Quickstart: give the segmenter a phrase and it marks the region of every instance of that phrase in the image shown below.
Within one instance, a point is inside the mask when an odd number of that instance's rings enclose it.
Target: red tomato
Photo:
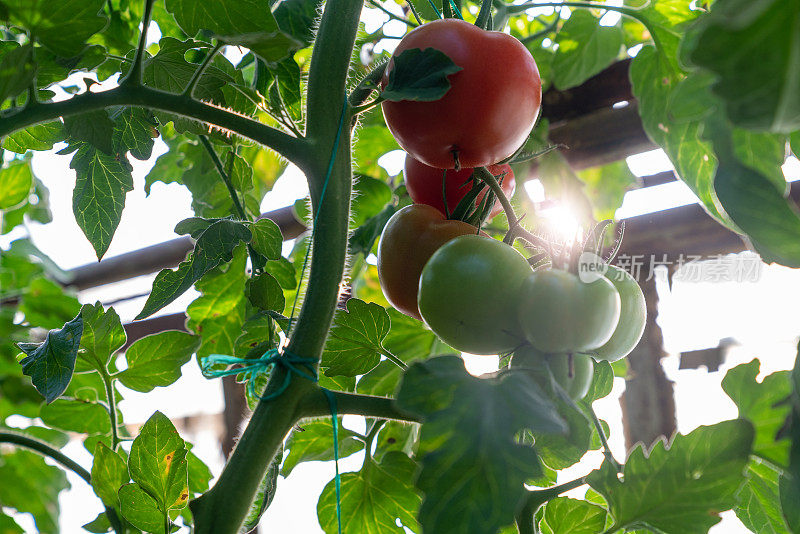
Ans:
[[[448,76],[452,86],[442,99],[434,101],[383,101],[382,108],[388,127],[400,145],[415,158],[428,165],[439,168],[455,168],[454,152],[458,155],[460,166],[465,168],[491,165],[509,156],[523,144],[534,126],[541,105],[541,82],[537,66],[531,54],[519,40],[504,33],[484,30],[463,20],[448,18],[427,23],[410,32],[401,40],[392,57],[397,56],[405,50],[433,48],[442,52],[463,70]],[[381,82],[384,87],[394,66],[391,59]]]
[[[405,161],[404,176],[406,187],[411,198],[416,203],[429,205],[446,214],[442,182],[445,181],[445,193],[450,214],[472,187],[472,178],[473,168],[463,168],[458,171],[451,169],[441,169],[428,166],[407,154]],[[506,196],[510,196],[514,193],[515,184],[514,173],[508,164],[488,166],[488,171],[497,177]],[[496,215],[503,209],[497,200],[490,216]],[[485,191],[480,193],[476,200],[476,206],[480,203],[486,195]]]
[[[427,261],[443,244],[458,236],[478,233],[476,227],[461,221],[446,220],[442,214],[432,207],[422,204],[414,204],[401,209],[390,218],[383,231],[378,246],[378,274],[383,292],[389,302],[402,313],[421,320],[417,300],[420,276]]]

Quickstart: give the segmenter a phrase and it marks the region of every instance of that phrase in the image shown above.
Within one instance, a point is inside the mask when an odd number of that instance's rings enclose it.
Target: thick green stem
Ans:
[[[533,534],[538,532],[534,519],[536,513],[541,505],[565,492],[579,487],[587,483],[584,477],[564,483],[540,490],[530,491],[525,500],[524,505],[516,517],[516,523],[519,534]]]
[[[364,0],[328,0],[323,13],[312,57],[308,83],[307,136],[310,147],[305,147],[302,160],[298,165],[307,176],[315,221],[308,289],[286,351],[307,358],[319,359],[333,318],[345,265],[352,177],[351,171],[349,113],[342,119],[342,113],[346,111],[346,80],[362,7]],[[296,375],[285,390],[274,399],[268,395],[282,386],[287,370],[277,365],[265,390],[265,399],[260,402],[216,484],[205,494],[190,504],[195,520],[195,533],[237,534],[246,516],[266,470],[287,433],[302,415],[299,405],[318,386]]]
[[[65,468],[73,472],[85,481],[86,483],[91,485],[91,473],[57,449],[44,442],[25,435],[6,431],[0,431],[0,443],[8,443],[32,450],[43,456],[50,458]],[[114,509],[105,506],[105,512],[114,531],[118,534],[123,534],[124,530],[120,521]]]
[[[132,106],[164,111],[201,121],[236,133],[273,149],[300,167],[305,166],[308,155],[306,140],[296,138],[276,129],[251,119],[184,96],[165,92],[143,86],[123,85],[108,91],[97,93],[85,93],[60,102],[42,103],[6,116],[0,116],[0,138],[30,126],[64,117],[115,106]]]
[[[336,396],[337,408],[337,413],[341,415],[357,415],[382,419],[388,419],[412,422],[420,422],[418,417],[401,410],[396,406],[392,398],[374,396],[343,392],[331,392]],[[312,389],[303,399],[298,407],[301,417],[319,417],[330,416],[330,409],[327,398],[320,388]]]

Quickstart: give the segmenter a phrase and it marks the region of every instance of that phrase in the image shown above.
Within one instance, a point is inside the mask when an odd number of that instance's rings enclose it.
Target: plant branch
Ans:
[[[378,65],[361,80],[348,97],[348,104],[356,108],[365,103],[374,90],[379,90],[379,83],[389,62],[384,62]]]
[[[183,96],[192,97],[194,90],[202,75],[218,52],[222,47],[224,43],[218,42],[209,52],[201,64],[195,71],[183,92]]]
[[[224,168],[224,166],[214,148],[206,135],[199,135],[199,139],[211,158],[217,171],[226,187],[233,202],[236,213],[241,220],[245,221],[249,220],[242,205],[237,192],[233,185],[230,177]]]
[[[8,443],[34,451],[43,456],[50,458],[65,468],[73,472],[85,481],[86,483],[91,485],[91,475],[89,471],[57,449],[42,441],[19,433],[4,431],[0,431],[0,443]],[[105,512],[112,527],[117,534],[123,534],[124,530],[115,510],[109,507],[105,507]]]
[[[337,412],[341,415],[358,415],[383,419],[389,419],[410,422],[419,422],[419,417],[398,409],[392,398],[382,397],[353,393],[333,391],[337,404]],[[319,387],[308,392],[302,400],[298,407],[301,417],[322,417],[330,415],[330,408],[327,402],[327,398]]]
[[[118,444],[120,443],[118,428],[116,402],[113,384],[113,380],[105,368],[101,366],[101,369],[98,369],[104,384],[107,400],[111,428],[112,450],[116,452]]]
[[[490,20],[493,1],[491,0],[482,0],[481,7],[479,13],[475,22],[475,25],[481,28],[486,29],[492,29],[488,27]]]
[[[143,63],[146,45],[148,29],[152,18],[152,8],[155,0],[145,0],[144,11],[142,23],[142,29],[131,69],[128,74],[120,83],[121,85],[142,86],[142,77]]]
[[[409,26],[413,28],[418,26],[418,24],[414,22],[398,16],[387,9],[381,5],[375,0],[366,0],[371,6],[380,10],[389,16],[391,20],[396,20],[404,23]]]
[[[0,116],[0,138],[16,131],[61,117],[71,116],[113,106],[131,106],[148,108],[168,112],[207,123],[250,139],[271,148],[302,168],[306,164],[307,156],[305,140],[297,138],[254,120],[184,96],[165,92],[144,86],[122,85],[108,91],[96,93],[87,92],[59,102],[41,103],[32,108],[24,109],[12,114]]]
[[[530,491],[525,499],[523,507],[517,515],[515,519],[519,534],[535,534],[537,529],[534,523],[534,518],[537,511],[541,505],[563,493],[571,490],[586,484],[585,476],[581,478],[565,483],[540,490]]]
[[[618,473],[622,473],[623,467],[614,457],[610,449],[605,432],[592,406],[589,404],[589,411],[591,415],[591,418],[600,438],[605,458],[615,469]]]
[[[617,6],[593,2],[568,1],[564,2],[534,2],[512,5],[508,4],[504,7],[508,14],[515,14],[520,13],[532,8],[543,7],[552,7],[557,8],[566,7],[596,9],[616,12],[634,19],[641,23],[649,31],[654,43],[659,50],[663,50],[660,40],[649,20],[640,14],[637,9],[623,6]]]
[[[494,175],[486,167],[476,167],[474,170],[479,178],[490,187],[500,202],[508,220],[509,229],[504,239],[505,243],[513,243],[513,240],[518,237],[523,239],[532,245],[543,248],[547,248],[548,243],[544,240],[527,231],[521,226],[512,206]]]

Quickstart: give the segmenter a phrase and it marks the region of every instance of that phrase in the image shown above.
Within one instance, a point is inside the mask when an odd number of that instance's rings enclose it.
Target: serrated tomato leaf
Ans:
[[[206,273],[223,263],[227,263],[233,259],[233,251],[240,242],[249,242],[252,234],[245,224],[230,220],[222,219],[214,222],[205,229],[198,237],[192,254],[174,270],[166,269],[159,273],[153,283],[153,288],[141,312],[137,315],[136,319],[142,319],[151,315],[173,301],[186,291]]]
[[[171,330],[162,332],[144,337],[136,341],[126,350],[125,355],[128,367],[117,376],[121,383],[127,387],[136,391],[145,392],[151,391],[156,387],[162,387],[170,385],[181,377],[181,367],[190,360],[192,356],[201,344],[201,338],[182,331]]]
[[[677,434],[669,446],[662,441],[657,442],[648,455],[641,444],[632,450],[625,465],[621,479],[611,464],[606,463],[587,477],[587,482],[607,500],[614,522],[611,530],[643,526],[667,534],[680,534],[703,533],[720,521],[719,513],[736,506],[736,494],[743,481],[743,473],[751,451],[754,434],[753,426],[746,420],[738,419],[700,427],[686,435]]]
[[[322,357],[321,366],[327,376],[354,376],[366,373],[380,362],[380,354],[384,351],[382,343],[389,331],[391,322],[385,309],[374,303],[368,303],[354,298],[347,301],[346,310],[337,310],[331,330]]]
[[[455,356],[444,356],[412,364],[406,372],[397,395],[397,404],[401,409],[418,415],[423,419],[418,456],[422,462],[416,485],[425,494],[418,516],[424,532],[451,532],[483,534],[495,531],[513,521],[519,504],[526,494],[524,482],[541,474],[542,470],[535,448],[517,442],[516,435],[525,428],[559,433],[565,430],[564,422],[558,415],[553,404],[524,372],[509,371],[496,378],[480,379],[468,374],[461,359]]]

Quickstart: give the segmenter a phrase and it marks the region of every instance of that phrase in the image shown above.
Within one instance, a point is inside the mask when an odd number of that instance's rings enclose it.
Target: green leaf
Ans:
[[[61,491],[70,487],[63,468],[45,464],[44,457],[29,451],[13,450],[0,455],[0,502],[6,507],[13,509],[20,513],[28,513],[32,514],[36,527],[34,531],[49,534],[60,532],[58,524],[59,515],[58,496]]]
[[[594,215],[597,220],[614,219],[615,212],[621,205],[626,192],[637,186],[638,179],[630,170],[626,161],[622,160],[613,163],[580,171],[576,174],[586,186],[584,190],[591,201]]]
[[[180,263],[177,270],[164,269],[159,273],[153,283],[153,288],[143,309],[137,316],[137,320],[151,315],[173,301],[187,290],[206,273],[223,263],[227,263],[233,259],[233,251],[241,241],[250,242],[252,235],[251,231],[242,223],[229,220],[218,220],[209,226],[197,239],[193,252],[186,261]]]
[[[108,410],[102,405],[95,402],[87,402],[80,400],[63,398],[56,400],[50,404],[42,405],[39,416],[45,424],[64,430],[87,434],[108,434],[111,430]]]
[[[411,485],[417,464],[403,453],[393,452],[386,454],[380,463],[370,463],[359,472],[341,474],[341,501],[342,531],[351,534],[401,534],[407,531],[402,527],[407,527],[418,531],[415,515],[420,503],[420,497]],[[324,488],[317,505],[317,511],[320,524],[326,534],[334,534],[338,532],[335,481],[331,480]],[[397,525],[398,518],[402,526]]]
[[[245,46],[268,62],[275,62],[287,56],[293,50],[299,49],[302,44],[280,31],[267,0],[238,0],[234,2],[223,0],[207,0],[199,4],[193,0],[166,0],[166,10],[173,14],[177,22],[187,35],[194,35],[200,30],[209,30],[220,37],[223,41]]]
[[[274,498],[277,488],[277,482],[280,469],[280,465],[283,454],[283,448],[281,445],[269,466],[263,478],[243,524],[241,530],[245,532],[250,532],[256,528],[263,514],[269,506]]]
[[[304,423],[293,431],[286,443],[289,452],[284,461],[281,470],[281,475],[287,477],[299,463],[310,461],[329,461],[334,459],[332,423],[328,420],[320,420]],[[339,457],[344,458],[363,449],[364,445],[363,441],[357,440],[354,433],[342,426],[340,417],[338,423]]]
[[[347,311],[337,310],[331,330],[322,357],[321,366],[327,376],[354,376],[366,373],[380,362],[380,354],[384,351],[382,343],[390,328],[390,319],[384,308],[374,303],[367,303],[358,299],[349,299],[346,305]]]
[[[756,251],[760,253],[764,262],[776,262],[791,267],[800,267],[800,213],[794,203],[786,199],[769,179],[756,170],[739,161],[732,131],[714,115],[715,123],[707,122],[705,131],[712,140],[719,159],[719,163],[714,181],[714,187],[719,201],[730,218],[751,240]]]
[[[30,376],[34,386],[45,399],[47,403],[51,403],[63,393],[71,380],[83,329],[83,320],[79,315],[65,324],[62,329],[49,331],[44,342],[40,343],[19,343],[19,347],[27,356],[20,361],[23,374]]]
[[[639,111],[645,131],[650,138],[664,149],[674,166],[678,176],[698,197],[707,211],[721,223],[731,226],[731,222],[720,210],[713,185],[713,181],[716,164],[716,158],[709,144],[699,138],[699,124],[695,122],[674,123],[670,121],[669,109],[666,103],[670,101],[672,91],[677,84],[677,77],[670,68],[670,63],[651,46],[645,46],[633,60],[630,69],[630,76],[633,87],[633,92],[638,101]]]
[[[86,304],[81,308],[81,316],[83,320],[83,333],[81,339],[81,352],[78,357],[76,367],[77,372],[92,370],[105,371],[112,355],[125,344],[127,337],[119,317],[113,307],[104,312],[103,305],[97,301],[94,305]]]
[[[104,0],[3,0],[3,4],[10,14],[11,20],[30,31],[33,37],[45,46],[62,57],[70,57],[78,55],[85,47],[87,39],[105,27],[107,20],[100,12],[105,4]]]
[[[574,404],[566,402],[563,398],[550,389],[548,393],[555,403],[559,414],[566,421],[568,429],[566,434],[559,434],[539,432],[534,432],[536,448],[544,464],[552,469],[559,470],[569,467],[580,461],[587,451],[600,448],[599,437],[590,419],[591,415],[591,406],[594,401],[609,394],[613,385],[613,370],[608,362],[594,362],[594,376],[589,390],[583,399]]]
[[[352,218],[351,227],[357,227],[363,224],[369,219],[379,214],[392,199],[392,191],[385,181],[372,178],[368,176],[359,176],[353,187],[353,199],[351,207],[351,212]]]
[[[760,534],[791,534],[782,515],[779,491],[779,482],[780,474],[766,464],[754,460],[748,467],[746,483],[742,486],[737,495],[738,503],[734,509],[737,516],[747,528]]]
[[[624,467],[623,479],[619,479],[614,468],[607,463],[587,477],[587,482],[607,500],[615,522],[610,530],[632,527],[647,527],[666,534],[678,534],[704,533],[720,520],[718,514],[736,505],[735,495],[742,483],[742,475],[748,459],[753,439],[753,426],[745,420],[730,420],[711,426],[702,426],[687,435],[676,435],[668,449],[662,441],[657,442],[647,456],[641,444],[631,452]]]
[[[425,49],[411,49],[403,51],[400,55],[393,58],[393,63],[388,75],[388,83],[381,92],[381,96],[386,100],[395,101],[409,100],[416,101],[435,101],[443,97],[449,90],[451,86],[447,76],[463,70],[457,65],[444,53],[433,48]]]
[[[116,376],[125,387],[145,393],[151,391],[156,387],[169,386],[181,377],[181,367],[188,362],[201,343],[200,337],[189,334],[185,332],[173,330],[147,336],[136,341],[126,350],[125,355],[128,367]]]
[[[24,530],[10,517],[0,511],[0,531],[4,534],[25,534]]]
[[[155,499],[158,509],[164,512],[171,509],[183,508],[188,500],[188,472],[185,443],[169,419],[157,410],[142,427],[139,434],[132,444],[129,460],[129,468],[132,479],[148,494]]]
[[[6,136],[2,141],[2,148],[17,153],[22,154],[29,150],[43,151],[52,149],[55,144],[65,139],[63,124],[59,119],[46,123],[35,125]]]
[[[554,432],[564,431],[565,426],[552,404],[526,374],[517,372],[507,372],[496,378],[480,379],[467,374],[462,359],[455,356],[443,356],[412,364],[406,372],[397,397],[398,407],[423,418],[418,455],[421,459],[422,466],[416,485],[425,495],[418,517],[424,531],[437,532],[482,533],[493,532],[512,521],[519,504],[526,494],[524,482],[543,473],[534,448],[517,443],[515,437],[522,429],[531,428]]]
[[[172,93],[180,93],[185,89],[199,65],[188,61],[185,56],[189,50],[196,48],[209,48],[208,43],[191,40],[181,41],[171,37],[164,37],[159,42],[159,50],[156,55],[147,59],[143,63],[143,80],[146,85]],[[235,81],[230,76],[214,65],[210,65],[204,72],[198,81],[193,94],[197,98],[211,101],[217,104],[225,105],[225,98],[222,89],[225,84]]]
[[[121,487],[118,492],[121,505],[121,512],[124,518],[134,526],[139,529],[145,532],[160,534],[165,533],[165,517],[163,512],[159,510],[158,503],[142,487],[135,483],[131,483]]]
[[[126,461],[122,455],[112,450],[102,442],[95,446],[93,463],[91,471],[91,483],[94,490],[106,506],[116,508],[120,506],[118,492],[122,486],[128,483],[130,478]]]
[[[22,203],[27,200],[33,186],[33,176],[29,161],[16,161],[9,164],[7,167],[0,169],[0,210],[6,210],[14,207]]]
[[[352,255],[361,254],[366,257],[370,253],[388,221],[399,209],[392,204],[389,204],[379,213],[368,220],[352,232],[348,240],[348,249]]]
[[[688,56],[694,64],[709,70],[718,77],[712,91],[725,102],[725,110],[729,119],[738,126],[751,129],[788,133],[800,128],[800,78],[797,74],[797,63],[800,56],[800,4],[793,0],[767,0],[754,3],[748,0],[729,0],[716,3],[708,16],[704,17],[687,38]]]
[[[17,43],[9,44],[4,40],[0,49],[2,53],[2,58],[0,58],[0,103],[9,98],[15,97],[24,91],[30,86],[34,79],[35,71],[31,55],[31,46],[19,46]]]
[[[76,171],[76,184],[73,193],[73,211],[76,221],[94,248],[99,260],[105,254],[121,218],[124,207],[126,193],[133,190],[133,182],[130,164],[125,157],[119,157],[105,154],[89,144],[80,143],[78,150],[73,157],[69,167]]]
[[[760,383],[756,380],[760,370],[760,361],[755,359],[748,363],[739,365],[729,370],[722,381],[722,388],[738,407],[738,417],[748,419],[755,427],[755,438],[753,446],[753,453],[781,466],[788,466],[790,441],[785,439],[777,440],[778,434],[790,412],[790,405],[781,402],[791,394],[791,383],[788,371],[780,371],[767,376]]]
[[[74,296],[65,292],[63,287],[50,279],[42,276],[34,278],[24,290],[18,309],[25,315],[25,322],[29,325],[34,325],[45,328],[56,328],[80,312],[80,305]]]
[[[772,184],[780,195],[786,196],[788,187],[782,168],[786,157],[786,136],[780,134],[758,133],[738,128],[733,130],[732,137],[736,158],[748,167],[758,172]]]
[[[799,130],[790,135],[790,145],[792,152],[796,158],[800,158],[800,130]]]
[[[249,226],[252,233],[252,239],[250,242],[253,248],[261,255],[270,260],[276,260],[280,258],[282,249],[283,237],[280,229],[276,223],[270,219],[262,218]]]
[[[245,33],[232,35],[218,35],[217,38],[221,41],[231,45],[242,46],[251,50],[259,56],[268,65],[274,67],[283,59],[287,57],[292,52],[302,48],[302,43],[295,38],[277,29],[273,31],[254,31],[249,33]],[[277,21],[274,26],[277,28]]]
[[[76,115],[70,116],[64,118],[64,129],[71,141],[79,141],[86,143],[110,156],[115,155],[113,139],[115,125],[105,110],[102,109]]]
[[[394,363],[388,360],[384,360],[358,380],[356,388],[359,393],[388,397],[392,396],[396,390],[402,376],[402,370]]]
[[[276,279],[271,275],[267,273],[261,273],[248,280],[247,285],[247,296],[251,304],[264,311],[271,310],[275,311],[279,313],[283,313],[285,306],[285,299],[282,288]]]
[[[357,136],[355,140],[352,157],[355,170],[358,174],[358,179],[354,185],[354,190],[363,186],[359,183],[364,180],[363,188],[368,191],[375,190],[381,197],[386,198],[386,192],[381,190],[387,187],[389,200],[385,200],[374,213],[361,215],[350,226],[360,226],[369,217],[378,213],[391,198],[392,192],[384,180],[377,180],[369,176],[383,177],[388,173],[378,164],[378,160],[385,154],[393,150],[401,149],[399,145],[384,123],[371,125],[364,125],[357,130]],[[358,196],[354,195],[353,202],[359,202]],[[380,202],[380,197],[376,200]]]
[[[605,509],[589,502],[563,497],[558,497],[547,502],[544,512],[544,516],[539,525],[542,534],[595,534],[604,531],[607,513]]]
[[[190,451],[187,456],[188,466],[188,480],[189,490],[194,494],[202,493],[208,490],[210,481],[214,477],[210,470],[202,460]]]
[[[320,0],[284,0],[274,9],[273,13],[280,29],[301,42],[303,47],[310,45],[314,38],[314,32],[321,2]]]
[[[154,144],[154,137],[158,136],[157,122],[151,112],[142,108],[123,108],[115,117],[113,132],[113,144],[115,153],[122,154],[130,152],[133,157],[143,161],[150,158]]]
[[[644,42],[648,42],[651,38],[650,32],[652,31],[652,40],[657,39],[661,59],[669,63],[669,70],[674,73],[682,71],[679,59],[678,49],[688,26],[704,11],[699,9],[691,9],[685,0],[654,0],[650,1],[634,0],[626,0],[626,4],[639,9],[644,4],[642,8],[637,10],[637,15],[648,21],[649,27],[644,29],[647,33]]]
[[[83,529],[93,533],[100,534],[104,534],[108,532],[112,529],[111,525],[105,512],[100,512],[95,519],[90,522],[83,525],[82,526]]]
[[[297,287],[297,278],[296,280],[294,265],[285,258],[280,257],[275,261],[271,261],[266,264],[264,270],[276,278],[283,289],[292,290]]]
[[[563,25],[555,40],[558,45],[553,61],[553,83],[560,91],[579,85],[611,64],[620,54],[623,43],[623,34],[620,26],[601,26],[598,19],[587,10],[575,10]]]
[[[233,261],[226,266],[214,269],[197,282],[196,288],[202,295],[187,307],[188,320],[187,325],[190,330],[202,335],[203,340],[197,356],[206,356],[213,353],[226,354],[234,354],[237,340],[242,334],[246,310],[245,284],[247,279],[245,269],[247,253],[244,246],[240,245],[235,251]]]

